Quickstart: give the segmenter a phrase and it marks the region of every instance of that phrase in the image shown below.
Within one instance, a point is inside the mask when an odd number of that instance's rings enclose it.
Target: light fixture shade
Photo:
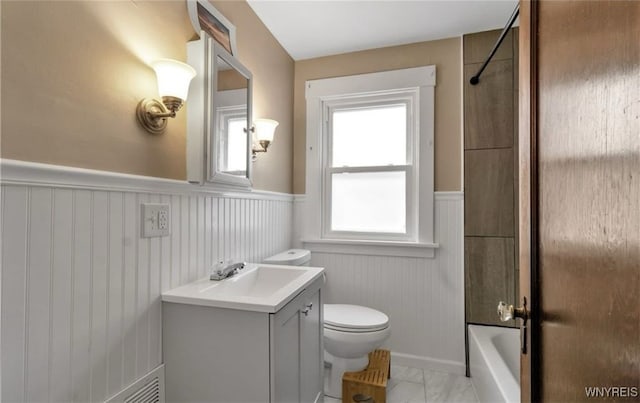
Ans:
[[[274,137],[275,130],[279,123],[278,121],[270,119],[255,119],[254,123],[255,129],[255,139],[258,141],[265,141],[272,142]]]
[[[152,68],[155,70],[157,78],[159,95],[162,97],[175,97],[185,101],[187,98],[190,81],[196,74],[195,69],[185,63],[169,59],[158,59],[151,63]]]

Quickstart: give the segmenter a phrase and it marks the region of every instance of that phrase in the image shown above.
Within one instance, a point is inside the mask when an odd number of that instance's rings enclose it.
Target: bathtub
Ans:
[[[520,374],[520,329],[507,328],[492,326],[469,325],[469,360],[472,384],[473,384],[480,402],[520,402],[520,388],[519,384]]]

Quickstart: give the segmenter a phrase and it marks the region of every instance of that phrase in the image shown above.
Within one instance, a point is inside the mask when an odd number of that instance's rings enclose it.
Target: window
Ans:
[[[433,131],[435,66],[308,81],[306,90],[307,106],[306,221],[304,231],[305,243],[320,242],[340,242],[346,244],[381,244],[390,242],[397,245],[433,247]]]
[[[216,112],[219,126],[218,130],[220,134],[218,153],[218,169],[222,172],[241,175],[246,172],[247,156],[247,136],[246,131],[247,113],[245,107],[242,106],[238,107],[220,107]]]
[[[414,177],[415,143],[413,139],[414,91],[404,91],[396,94],[362,96],[324,102],[326,117],[323,132],[326,137],[323,202],[326,215],[324,235],[339,238],[405,239],[414,239],[414,215],[415,187],[411,181]]]

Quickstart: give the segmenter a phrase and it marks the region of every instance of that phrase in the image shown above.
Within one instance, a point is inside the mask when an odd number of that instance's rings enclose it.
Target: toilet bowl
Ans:
[[[339,304],[324,304],[324,336],[325,360],[330,364],[329,375],[325,385],[325,395],[340,399],[342,391],[342,377],[345,372],[361,371],[368,366],[368,354],[380,346],[390,336],[389,317],[382,312],[363,306]]]
[[[324,304],[323,311],[324,315],[323,334],[325,362],[329,364],[329,375],[325,381],[325,395],[340,399],[342,392],[342,377],[345,372],[361,371],[368,366],[368,354],[372,351],[381,346],[390,335],[389,319],[387,315],[374,309],[358,305],[336,304]],[[310,251],[302,249],[291,249],[265,259],[264,263],[296,266],[309,265],[310,259]]]

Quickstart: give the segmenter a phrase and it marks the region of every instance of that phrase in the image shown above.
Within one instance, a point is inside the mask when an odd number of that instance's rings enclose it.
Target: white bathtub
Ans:
[[[519,329],[506,328],[490,326],[469,325],[469,359],[471,379],[481,403],[490,402],[520,402],[520,388],[519,384],[520,374],[520,333]]]

